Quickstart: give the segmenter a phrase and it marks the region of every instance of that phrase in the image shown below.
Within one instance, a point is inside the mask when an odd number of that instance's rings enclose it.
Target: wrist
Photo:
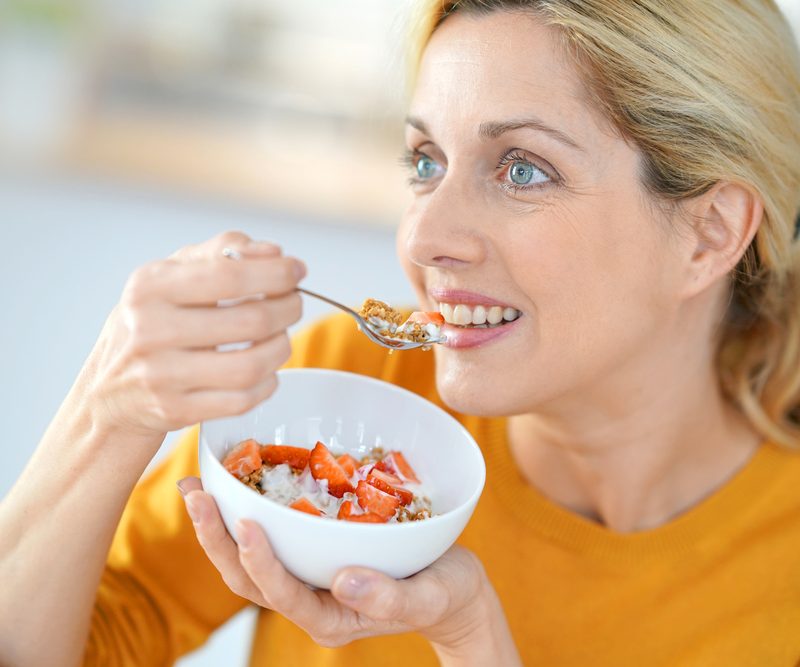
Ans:
[[[491,664],[499,664],[510,667],[522,664],[501,604],[490,582],[484,573],[478,593],[462,611],[449,619],[447,626],[431,633],[424,633],[429,640],[443,667],[467,667]]]
[[[80,425],[82,432],[90,435],[88,441],[100,447],[107,442],[122,442],[146,457],[145,466],[158,449],[166,435],[166,431],[156,431],[144,428],[136,419],[136,415],[126,415],[111,397],[115,392],[108,385],[113,384],[97,366],[103,367],[102,359],[106,352],[106,346],[101,338],[89,356],[55,417],[58,422],[63,416],[71,422]]]

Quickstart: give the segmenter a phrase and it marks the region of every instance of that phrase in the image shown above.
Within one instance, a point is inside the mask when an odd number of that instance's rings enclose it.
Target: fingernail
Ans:
[[[185,498],[186,509],[188,513],[194,524],[199,524],[202,519],[202,513],[201,506],[197,503],[197,499],[190,495]]]
[[[249,548],[252,542],[252,534],[247,524],[241,520],[236,522],[236,530],[237,542],[240,549],[245,550]]]
[[[364,597],[369,591],[370,587],[370,583],[369,579],[356,575],[349,575],[338,585],[336,590],[339,597],[351,600],[356,600]]]
[[[181,495],[184,496],[188,493],[189,488],[186,488],[185,484],[189,478],[188,477],[182,479],[175,483]]]
[[[307,273],[307,270],[305,264],[299,260],[294,259],[294,271],[296,278],[298,281],[305,277]]]

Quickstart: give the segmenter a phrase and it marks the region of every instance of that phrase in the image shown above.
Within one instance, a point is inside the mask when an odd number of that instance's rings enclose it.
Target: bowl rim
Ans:
[[[421,404],[440,413],[454,424],[465,436],[479,464],[479,480],[472,494],[462,502],[445,513],[434,515],[424,520],[377,524],[348,521],[333,519],[327,523],[331,525],[342,525],[351,526],[354,530],[396,529],[401,526],[408,530],[407,526],[435,525],[443,521],[448,521],[447,517],[471,507],[475,507],[484,489],[486,478],[486,465],[482,450],[470,432],[455,417],[438,405],[414,392],[389,382],[371,376],[335,369],[306,367],[298,368],[278,369],[279,383],[281,375],[311,375],[346,376],[377,385],[410,397]],[[204,452],[213,462],[212,464],[238,484],[234,488],[241,487],[242,491],[256,492],[237,480],[225,470],[221,461],[211,451],[210,445],[205,442],[203,436],[205,421],[200,423],[198,438],[198,455],[202,459]],[[303,521],[318,521],[322,518],[292,509],[288,506],[260,494],[246,498],[256,498],[267,503],[267,505]],[[254,410],[270,399],[269,397],[247,412]],[[222,419],[236,418],[243,415],[233,415]],[[203,467],[201,463],[201,481]]]

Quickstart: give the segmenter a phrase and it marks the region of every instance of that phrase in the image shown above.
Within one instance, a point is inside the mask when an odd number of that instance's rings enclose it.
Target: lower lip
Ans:
[[[445,347],[458,349],[479,347],[495,341],[516,329],[521,318],[516,319],[503,325],[489,328],[473,328],[463,327],[447,324],[443,325],[442,332],[447,339],[442,343]]]

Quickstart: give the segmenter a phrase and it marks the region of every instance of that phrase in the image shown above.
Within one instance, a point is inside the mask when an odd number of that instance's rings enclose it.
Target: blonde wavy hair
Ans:
[[[661,0],[417,0],[411,38],[411,81],[431,34],[453,12],[483,14],[495,11],[528,11],[559,30],[565,48],[611,124],[640,150],[643,165],[642,180],[649,193],[662,202],[677,203],[705,192],[721,181],[744,183],[759,195],[764,205],[764,217],[756,237],[731,275],[730,304],[720,332],[717,351],[718,374],[723,390],[762,435],[786,447],[800,448],[800,65],[793,32],[772,0],[695,0],[691,2]]]

